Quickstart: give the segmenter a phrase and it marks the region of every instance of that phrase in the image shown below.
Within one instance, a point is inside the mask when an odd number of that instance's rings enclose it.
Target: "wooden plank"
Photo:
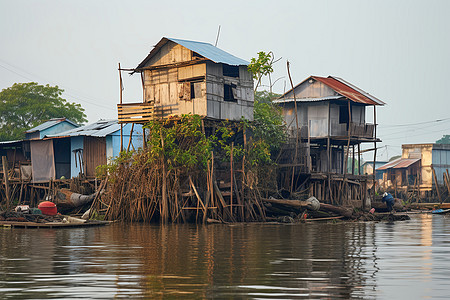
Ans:
[[[129,112],[125,113],[119,113],[119,116],[122,117],[131,117],[136,116],[134,117],[141,116],[153,116],[154,112]]]

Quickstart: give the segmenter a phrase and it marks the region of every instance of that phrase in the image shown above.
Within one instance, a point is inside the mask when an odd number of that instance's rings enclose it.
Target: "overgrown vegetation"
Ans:
[[[226,221],[254,221],[266,218],[260,196],[275,184],[275,167],[273,161],[285,137],[282,122],[273,104],[256,102],[255,107],[255,122],[244,120],[238,122],[224,121],[205,124],[199,115],[184,115],[177,119],[170,119],[163,121],[152,121],[145,126],[149,133],[146,148],[133,152],[123,152],[107,166],[101,166],[97,169],[99,177],[108,178],[108,188],[102,198],[103,203],[107,205],[106,218],[111,219],[148,221],[159,220],[176,222],[185,221],[193,221],[192,211],[196,211],[195,220],[211,218]],[[220,195],[219,188],[214,186],[219,181],[233,182],[233,196],[228,198]],[[100,210],[102,205],[98,203],[96,209]],[[226,170],[221,174],[216,169]]]
[[[146,148],[133,152],[123,153],[109,165],[97,168],[98,176],[108,179],[108,187],[102,198],[94,207],[98,211],[103,208],[107,219],[131,221],[151,221],[160,220],[164,222],[201,221],[205,222],[209,218],[222,221],[259,221],[265,219],[265,210],[261,199],[263,193],[267,197],[270,190],[276,190],[276,168],[274,160],[286,138],[286,134],[281,111],[272,102],[279,95],[266,91],[257,91],[255,95],[253,123],[243,119],[239,121],[207,121],[197,115],[184,115],[178,118],[152,121],[145,126],[149,134]],[[258,59],[253,59],[249,68],[257,81],[257,87],[262,77],[272,72],[273,54],[260,52]]]

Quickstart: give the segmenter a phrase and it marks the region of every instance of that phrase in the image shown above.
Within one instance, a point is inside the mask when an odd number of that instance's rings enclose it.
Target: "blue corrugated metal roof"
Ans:
[[[77,124],[65,118],[56,118],[47,121],[37,126],[26,131],[26,133],[31,133],[35,132],[42,131],[60,123],[64,121],[68,122],[75,126],[79,126]]]
[[[199,42],[187,40],[178,39],[170,38],[166,38],[189,49],[217,63],[225,63],[225,64],[238,66],[239,65],[248,65],[248,62],[229,53],[216,47],[211,44],[203,42]]]
[[[154,55],[169,41],[176,43],[216,63],[222,63],[235,66],[243,65],[248,66],[249,62],[235,56],[208,43],[203,42],[199,42],[187,40],[168,38],[164,37],[156,44],[149,54],[136,68],[137,69],[143,68],[150,58]]]
[[[69,130],[58,134],[52,135],[48,135],[47,138],[60,137],[66,137],[83,136],[104,137],[120,129],[120,125],[117,119],[113,120],[100,120],[94,123],[90,124],[80,127]]]

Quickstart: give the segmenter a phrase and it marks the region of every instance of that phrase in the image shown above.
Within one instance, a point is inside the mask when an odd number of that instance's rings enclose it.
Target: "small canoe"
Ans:
[[[70,228],[81,227],[102,226],[107,225],[112,222],[106,221],[90,221],[83,223],[73,223],[51,222],[46,223],[26,222],[4,221],[0,221],[0,227],[23,228]]]
[[[433,214],[445,214],[450,212],[450,209],[436,209],[431,212]]]

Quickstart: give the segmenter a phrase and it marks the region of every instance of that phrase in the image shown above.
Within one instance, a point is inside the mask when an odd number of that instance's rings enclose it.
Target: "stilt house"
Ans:
[[[340,181],[345,177],[349,179],[353,175],[353,181],[360,185],[356,180],[365,180],[367,176],[357,176],[359,167],[356,162],[361,161],[360,152],[360,144],[365,143],[373,143],[376,149],[376,143],[381,141],[376,137],[376,124],[370,124],[366,122],[366,108],[372,105],[374,109],[374,120],[376,120],[375,106],[384,105],[382,101],[338,77],[327,77],[311,76],[287,92],[274,102],[279,104],[282,108],[284,119],[294,140],[298,137],[300,148],[296,152],[298,157],[294,163],[298,174],[305,174],[308,179],[321,181],[328,178],[327,188],[322,187],[315,195],[320,195],[322,201],[326,199],[333,201],[342,196],[337,192],[340,188],[333,185],[333,180]],[[354,193],[347,196],[348,200],[366,196],[358,196]],[[347,173],[347,164],[350,159],[352,163],[351,172]],[[362,195],[363,191],[356,191]]]
[[[119,122],[124,123],[144,123],[153,118],[165,118],[172,115],[197,114],[206,118],[224,120],[240,120],[242,117],[249,120],[253,120],[253,105],[254,99],[252,74],[247,70],[248,62],[232,55],[208,43],[169,38],[162,38],[151,51],[148,55],[132,72],[141,74],[143,89],[143,103],[118,104]]]

